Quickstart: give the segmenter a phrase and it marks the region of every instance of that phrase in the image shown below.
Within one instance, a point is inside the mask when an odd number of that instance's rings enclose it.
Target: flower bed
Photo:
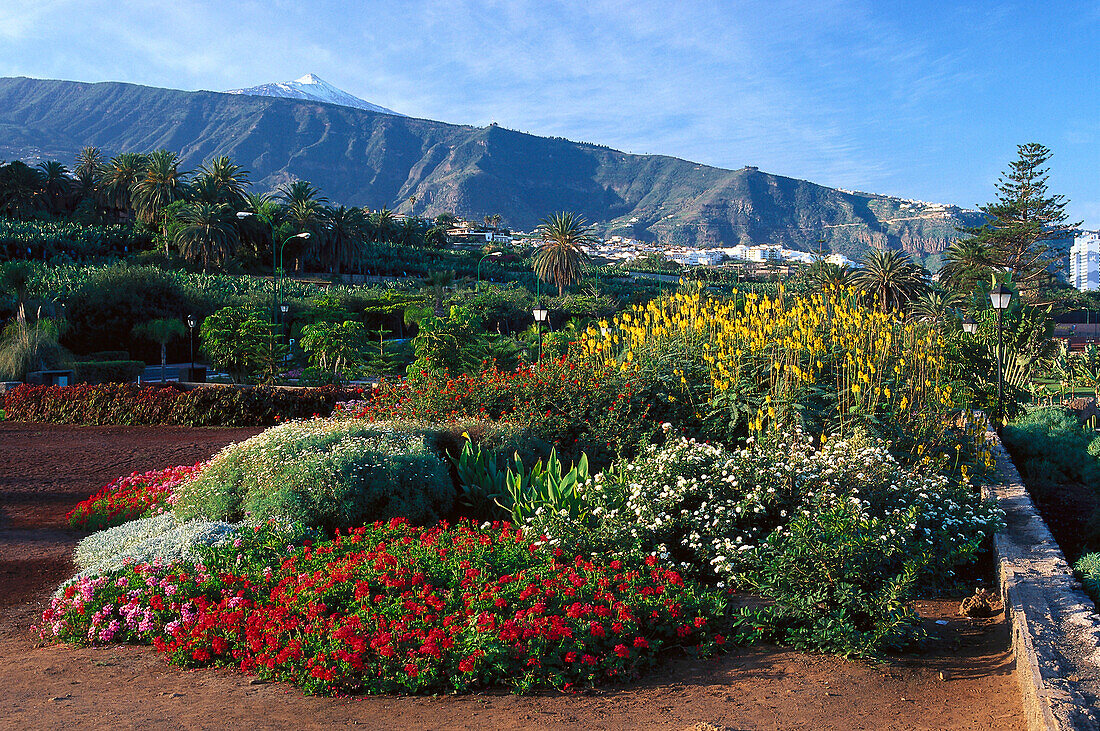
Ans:
[[[575,461],[584,451],[595,464],[606,464],[617,454],[635,451],[657,428],[663,417],[643,398],[639,397],[635,380],[630,376],[583,358],[564,357],[508,372],[491,365],[478,372],[452,375],[444,371],[415,373],[404,379],[382,382],[372,398],[340,405],[337,414],[372,421],[411,420],[442,423],[473,419],[487,419],[524,427],[537,437],[557,447],[563,458]]]
[[[181,666],[233,665],[266,678],[292,681],[311,693],[354,692],[452,692],[499,684],[523,690],[538,686],[572,688],[635,675],[656,661],[659,651],[679,646],[706,655],[727,642],[754,642],[766,629],[753,613],[729,611],[726,592],[705,589],[656,564],[652,556],[636,566],[574,557],[501,523],[480,528],[467,524],[419,529],[400,519],[340,534],[334,540],[288,549],[282,532],[267,524],[209,551],[203,563],[132,566],[68,585],[42,617],[42,637],[80,643],[149,642]]]
[[[333,387],[310,389],[279,389],[263,387],[204,387],[185,390],[173,385],[143,386],[128,384],[71,385],[70,387],[22,385],[4,394],[3,405],[7,420],[17,421],[93,425],[264,426],[287,420],[330,414],[336,403],[362,397],[362,389],[344,389]]]
[[[135,472],[126,477],[122,477],[105,486],[92,496],[81,502],[66,516],[71,528],[81,530],[100,530],[144,516],[162,512],[169,503],[170,497],[179,486],[197,476],[204,466],[201,462],[191,466],[184,465],[141,473]]]

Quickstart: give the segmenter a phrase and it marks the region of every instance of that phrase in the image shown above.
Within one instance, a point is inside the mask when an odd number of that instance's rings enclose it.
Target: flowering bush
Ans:
[[[579,488],[606,542],[638,555],[654,551],[669,557],[684,571],[750,587],[772,597],[792,624],[789,638],[797,644],[847,652],[865,652],[905,636],[906,603],[917,587],[932,588],[949,581],[955,566],[973,559],[983,540],[1000,527],[999,513],[965,485],[899,465],[883,442],[864,437],[829,441],[818,449],[799,431],[734,451],[677,437]],[[557,533],[552,521],[541,526]]]
[[[680,646],[705,655],[726,643],[758,640],[765,627],[752,613],[729,611],[725,593],[707,590],[648,560],[634,565],[574,557],[505,524],[442,526],[422,530],[398,519],[355,530],[330,541],[288,549],[266,525],[212,550],[198,564],[137,564],[97,577],[86,576],[65,588],[42,617],[42,637],[80,643],[149,642],[181,665],[226,664],[269,678],[294,682],[310,693],[353,692],[449,692],[502,684],[522,691],[537,686],[568,688],[633,676],[656,661],[659,649]]]
[[[814,433],[852,434],[856,428],[872,429],[892,442],[896,453],[911,454],[921,444],[925,453],[953,457],[954,439],[944,433],[947,414],[962,405],[957,386],[951,381],[943,339],[934,328],[868,307],[856,292],[841,288],[805,295],[790,295],[781,284],[775,294],[761,296],[753,292],[723,299],[694,286],[631,309],[588,329],[579,344],[591,361],[637,376],[647,387],[648,402],[679,405],[672,422],[710,440],[733,443],[748,437],[800,425]]]
[[[316,419],[283,424],[220,451],[198,477],[182,486],[175,496],[174,512],[182,520],[240,521],[249,516],[254,520],[277,517],[331,530],[359,525],[373,520],[404,517],[419,523],[431,522],[450,509],[455,494],[445,461],[428,449],[424,434],[405,433],[374,424],[347,420]]]
[[[620,453],[633,453],[658,427],[649,414],[649,404],[637,397],[635,381],[621,373],[584,359],[564,357],[512,371],[502,371],[494,365],[473,373],[450,375],[445,371],[412,373],[407,379],[382,382],[371,399],[342,405],[337,412],[346,416],[373,421],[400,419],[442,423],[471,419],[489,419],[523,427],[535,437],[554,445],[563,460],[576,462],[584,451],[593,465],[605,465]]]
[[[331,387],[312,389],[280,389],[260,387],[202,387],[185,390],[174,385],[142,386],[131,384],[80,384],[72,386],[43,386],[23,385],[4,393],[3,404],[7,419],[15,421],[100,425],[265,426],[288,420],[330,414],[337,402],[362,397],[362,389],[342,389]]]
[[[126,477],[122,477],[103,487],[95,494],[81,502],[66,516],[71,528],[82,530],[99,530],[147,515],[160,513],[166,508],[172,494],[180,485],[196,476],[204,466],[201,462],[191,466],[186,465],[141,473],[135,472]]]

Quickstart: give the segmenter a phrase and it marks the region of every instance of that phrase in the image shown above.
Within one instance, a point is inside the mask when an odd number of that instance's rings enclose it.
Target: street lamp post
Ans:
[[[480,284],[481,280],[480,275],[480,268],[482,263],[486,258],[499,255],[499,252],[492,251],[488,253],[481,257],[476,268],[477,276],[477,283],[476,287],[477,291],[480,291]]]
[[[1003,417],[1003,321],[1002,314],[1009,306],[1013,292],[1001,283],[991,290],[989,297],[996,314],[997,334],[997,366],[998,384],[997,407],[996,420],[999,425]]]
[[[548,318],[548,310],[540,304],[536,304],[536,306],[532,311],[536,326],[538,328],[539,340],[539,349],[538,360],[541,364],[543,346],[542,323],[546,322]]]
[[[273,222],[268,222],[272,234],[273,252],[273,319],[278,319],[279,291],[279,279],[280,273],[283,269],[283,254],[286,245],[291,240],[296,238],[305,239],[309,239],[312,235],[308,232],[301,232],[287,238],[280,247],[278,259],[276,260],[274,248],[275,240],[275,228]],[[252,212],[244,211],[240,211],[236,213],[237,219],[243,219],[257,216]]]
[[[191,371],[189,375],[189,380],[194,378],[195,365],[194,356],[194,340],[193,333],[194,329],[197,324],[197,320],[195,314],[189,314],[186,319],[186,323],[189,329],[190,358],[191,362]]]

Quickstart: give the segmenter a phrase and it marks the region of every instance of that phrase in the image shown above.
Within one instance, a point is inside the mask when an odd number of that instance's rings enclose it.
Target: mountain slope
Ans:
[[[832,250],[855,257],[870,246],[889,246],[920,255],[940,251],[955,237],[954,225],[978,220],[975,213],[877,195],[842,191],[749,168],[731,171],[658,155],[631,155],[602,146],[523,134],[493,125],[480,129],[305,100],[210,92],[187,92],[116,83],[88,83],[11,78],[0,80],[0,159],[58,159],[69,164],[83,145],[97,145],[106,155],[164,147],[181,153],[185,167],[194,168],[214,155],[227,154],[249,170],[259,190],[272,190],[293,179],[309,179],[336,202],[435,216],[444,211],[470,216],[499,212],[507,225],[528,231],[553,210],[576,210],[604,231],[668,244],[731,245],[738,243],[774,243],[805,250],[817,249],[822,238]]]
[[[258,96],[267,96],[296,99],[334,104],[376,112],[401,116],[406,116],[399,113],[356,97],[335,87],[313,74],[308,74],[294,81],[269,83],[244,89],[229,90],[224,93]]]

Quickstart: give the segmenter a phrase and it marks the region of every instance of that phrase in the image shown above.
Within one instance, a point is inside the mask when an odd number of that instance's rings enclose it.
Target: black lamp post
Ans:
[[[289,323],[286,322],[286,317],[289,310],[289,305],[286,303],[280,303],[280,310],[281,316],[280,321],[280,325],[285,326],[281,329],[284,329],[284,335],[286,329],[285,325]]]
[[[194,342],[193,333],[194,329],[197,324],[197,320],[194,314],[189,314],[186,319],[186,323],[189,329],[190,361],[191,359],[191,370],[188,381],[194,378],[195,365],[194,358]]]
[[[535,308],[533,308],[532,312],[539,335],[539,349],[538,360],[541,364],[543,345],[542,324],[548,320],[549,313],[546,307],[542,306],[541,304],[537,304]]]
[[[1012,298],[1012,291],[1005,287],[1002,283],[993,288],[989,295],[991,302],[996,314],[997,332],[998,337],[997,346],[997,362],[998,384],[997,409],[996,419],[999,425],[1003,417],[1003,357],[1002,353],[1003,343],[1003,323],[1002,312],[1008,308]]]

